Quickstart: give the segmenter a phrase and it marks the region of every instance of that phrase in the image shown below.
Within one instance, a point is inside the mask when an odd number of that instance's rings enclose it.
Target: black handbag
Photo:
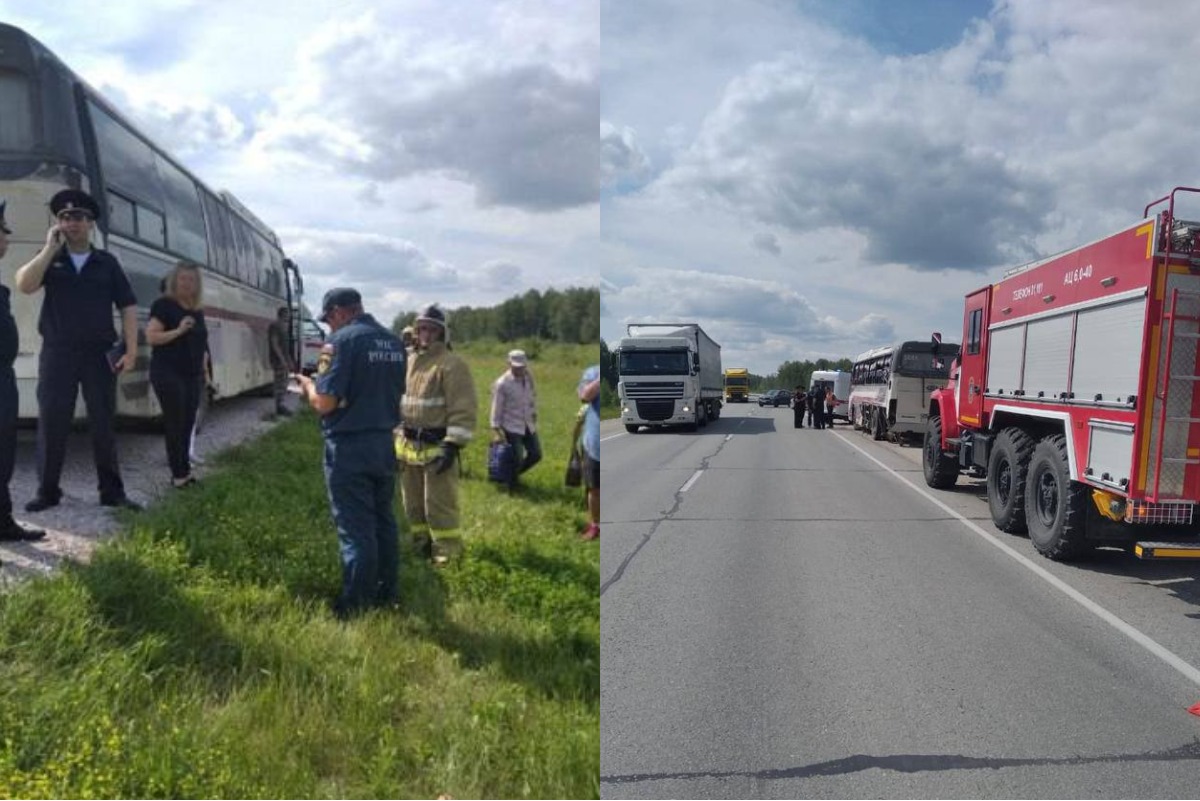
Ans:
[[[567,464],[564,482],[567,487],[578,487],[582,485],[582,472],[583,468],[581,455],[577,446],[573,447]]]
[[[573,488],[582,486],[583,458],[581,452],[579,439],[582,428],[587,407],[585,403],[577,414],[576,421],[571,438],[571,450],[566,469],[564,480],[565,486]]]

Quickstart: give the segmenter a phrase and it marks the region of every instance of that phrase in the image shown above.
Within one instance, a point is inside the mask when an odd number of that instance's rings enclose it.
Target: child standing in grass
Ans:
[[[600,450],[599,446],[600,434],[599,400],[600,392],[600,365],[593,365],[585,370],[581,379],[578,391],[580,399],[588,405],[585,413],[583,438],[584,454],[584,465],[583,476],[587,494],[587,499],[590,521],[580,536],[585,540],[594,540],[599,538],[599,527],[600,505],[599,494],[600,472]]]

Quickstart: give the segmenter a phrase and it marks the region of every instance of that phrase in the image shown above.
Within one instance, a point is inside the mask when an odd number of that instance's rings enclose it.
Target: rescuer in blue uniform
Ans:
[[[19,401],[14,369],[14,364],[19,345],[17,324],[11,313],[9,288],[0,285],[0,541],[38,540],[45,536],[44,530],[21,527],[12,517],[12,506],[9,486],[14,470]],[[6,203],[0,200],[0,260],[6,255],[10,231],[5,218]]]
[[[33,513],[59,504],[61,497],[60,481],[72,417],[80,387],[87,408],[101,505],[137,509],[142,508],[126,496],[118,465],[114,429],[116,406],[116,373],[133,368],[137,357],[138,337],[136,299],[126,275],[114,255],[91,246],[89,237],[100,214],[100,205],[87,193],[77,189],[64,189],[52,196],[49,207],[57,222],[48,231],[44,248],[16,272],[16,289],[29,295],[45,288],[38,327],[43,339],[38,368],[38,495],[25,508]],[[123,352],[114,348],[113,306],[121,312]]]
[[[321,350],[315,380],[299,374],[293,374],[310,406],[320,414],[325,444],[325,474],[333,518],[338,532],[343,568],[343,588],[333,608],[337,617],[346,618],[371,606],[390,606],[398,600],[399,536],[394,504],[397,467],[392,435],[400,420],[400,399],[405,390],[406,354],[402,341],[363,310],[360,292],[349,288],[336,288],[325,294],[321,319],[334,331]]]

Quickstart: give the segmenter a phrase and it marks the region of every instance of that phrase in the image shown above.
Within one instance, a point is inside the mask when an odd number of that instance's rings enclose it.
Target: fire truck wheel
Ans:
[[[1062,434],[1042,439],[1036,446],[1029,467],[1025,496],[1030,539],[1039,553],[1053,560],[1065,561],[1077,558],[1091,552],[1092,546],[1086,539],[1087,486],[1070,480],[1066,439]]]
[[[998,436],[989,459],[987,479],[987,493],[989,508],[994,524],[1002,531],[1014,534],[1024,534],[1027,530],[1025,495],[1027,474],[1035,444],[1032,438],[1019,428],[1006,428]]]
[[[928,420],[923,449],[923,468],[925,480],[928,486],[939,489],[947,489],[954,486],[958,473],[957,457],[953,454],[948,454],[941,448],[942,426],[940,415],[931,415]]]
[[[628,434],[634,434],[638,433],[640,427],[638,425],[626,424],[625,427]]]

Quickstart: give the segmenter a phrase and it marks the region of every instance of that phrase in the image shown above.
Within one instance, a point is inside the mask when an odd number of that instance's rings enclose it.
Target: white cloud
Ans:
[[[763,252],[776,256],[781,255],[782,251],[777,237],[772,232],[758,232],[752,238],[751,243],[754,248]]]
[[[60,7],[24,0],[3,0],[4,18],[37,38],[208,185],[228,189],[280,234],[285,251],[302,265],[310,303],[335,280],[370,288],[376,306],[399,310],[438,298],[448,306],[496,304],[514,293],[593,282],[595,271],[587,256],[598,247],[599,8],[597,0],[470,0],[449,4],[426,0],[314,0],[299,4],[275,0],[247,3],[156,0],[89,7],[85,29]],[[485,268],[503,262],[516,269]]]
[[[517,51],[500,60],[493,44],[485,39],[423,38],[417,31],[396,28],[384,11],[372,11],[313,36],[303,53],[300,71],[306,79],[278,95],[278,110],[265,118],[259,145],[303,152],[332,167],[380,181],[427,173],[469,183],[481,207],[506,206],[541,212],[595,203],[598,193],[599,152],[594,136],[599,107],[599,88],[594,75],[580,69],[562,70],[549,61],[523,60]]]
[[[602,119],[600,127],[601,165],[601,179],[604,186],[609,188],[640,183],[648,176],[650,169],[650,160],[637,144],[635,131],[628,127],[619,128]]]
[[[621,335],[622,320],[649,316],[677,305],[726,334],[735,358],[772,371],[763,359],[848,356],[892,338],[923,339],[937,329],[951,342],[960,338],[963,294],[999,277],[1004,268],[1097,238],[1141,216],[1143,204],[1190,180],[1194,131],[1200,122],[1200,95],[1187,60],[1163,56],[1190,50],[1200,23],[1200,6],[1172,3],[1170,13],[1130,14],[1128,3],[1069,0],[997,0],[991,12],[931,52],[916,55],[837,32],[801,4],[650,1],[633,5],[605,2],[604,116],[637,133],[636,146],[656,166],[634,193],[605,195],[600,271],[605,275],[602,331],[607,339]],[[696,293],[718,293],[722,298],[694,303]]]
[[[519,265],[503,260],[494,260],[486,263],[482,266],[480,271],[491,287],[503,290],[510,290],[520,285],[522,271]]]

